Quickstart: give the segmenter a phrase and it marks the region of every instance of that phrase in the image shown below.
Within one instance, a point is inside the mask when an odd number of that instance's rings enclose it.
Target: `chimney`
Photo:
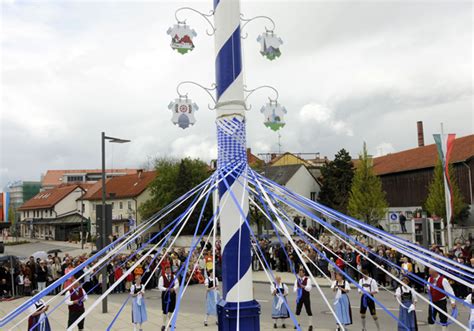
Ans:
[[[424,138],[423,123],[422,121],[418,121],[417,124],[418,143],[418,147],[420,147],[424,146]]]
[[[276,158],[276,153],[271,153],[270,156],[270,160],[272,160]]]
[[[143,169],[138,169],[137,172],[138,178],[142,178],[141,177],[143,173]]]

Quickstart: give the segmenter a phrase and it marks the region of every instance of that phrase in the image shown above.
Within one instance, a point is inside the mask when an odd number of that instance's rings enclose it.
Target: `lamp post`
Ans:
[[[105,157],[105,141],[107,140],[112,143],[127,143],[131,141],[129,140],[106,136],[104,131],[101,133],[102,159],[102,196],[101,225],[102,231],[100,243],[102,247],[98,248],[101,249],[107,246],[107,239],[109,235],[107,230],[106,211],[106,180]],[[107,290],[107,267],[102,268],[102,294]],[[102,313],[107,313],[107,298],[106,296],[102,302]]]

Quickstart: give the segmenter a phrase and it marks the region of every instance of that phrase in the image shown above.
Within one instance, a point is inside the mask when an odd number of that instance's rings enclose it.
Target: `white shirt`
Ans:
[[[351,289],[350,285],[348,281],[344,280],[344,290],[347,292],[349,292]],[[337,287],[337,281],[333,281],[331,287],[331,289],[335,289],[333,288]],[[342,292],[339,287],[338,290],[340,292]]]
[[[417,299],[417,294],[415,290],[414,289],[407,286],[400,286],[396,289],[395,294],[395,295],[400,301],[402,293],[406,293],[411,292],[412,296],[412,300],[415,304],[418,300]]]
[[[309,278],[305,276],[306,277],[300,278],[299,275],[295,281],[294,286],[294,292],[297,292],[298,290],[298,283],[303,281],[305,278],[307,279],[306,284],[307,285],[303,288],[308,292],[310,292],[312,288],[312,284],[310,279]]]
[[[159,291],[164,292],[165,292],[169,289],[165,287],[164,286],[164,281],[163,277],[165,276],[160,276],[158,286]],[[175,291],[177,291],[179,288],[179,282],[177,278],[175,276],[174,281],[174,283],[172,284]],[[171,278],[171,275],[170,276]]]
[[[283,294],[285,297],[288,293],[288,288],[286,284],[282,283],[281,284],[277,284],[278,286],[278,288],[283,288]],[[274,291],[275,291],[277,287],[272,283],[270,288],[272,295]]]
[[[65,302],[67,305],[72,305],[74,304],[72,300],[70,299],[71,293],[74,289],[69,290],[71,291],[67,291],[66,295]],[[88,298],[86,291],[85,292],[82,288],[83,297],[81,299],[82,302],[85,302]]]
[[[206,287],[207,288],[209,284],[210,278],[208,277],[206,277],[204,284]],[[214,280],[214,287],[217,287],[219,284],[219,280],[218,282],[217,276]]]
[[[444,293],[445,292],[451,295],[450,298],[450,300],[451,304],[455,304],[455,300],[451,297],[455,296],[453,289],[448,280],[444,277],[443,276],[442,285],[442,289],[444,289]],[[433,281],[432,285],[436,285],[437,282],[440,276],[438,275]],[[430,285],[428,285],[428,290],[430,290]],[[436,290],[436,288],[432,288],[435,290]],[[445,294],[442,292],[441,292],[441,293]]]
[[[37,312],[37,310],[43,309],[45,306],[45,302],[41,299],[39,300],[29,307],[29,311],[30,315],[36,312]]]
[[[372,293],[379,293],[378,286],[375,280],[369,277],[367,279],[361,278],[359,281],[359,285],[364,288],[367,292]],[[363,292],[359,287],[358,291],[359,293],[363,293]],[[369,287],[364,287],[363,285],[365,284],[369,284]]]

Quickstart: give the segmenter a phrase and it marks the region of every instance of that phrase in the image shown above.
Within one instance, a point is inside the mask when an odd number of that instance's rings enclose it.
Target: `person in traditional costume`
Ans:
[[[208,318],[210,315],[217,316],[217,304],[220,299],[220,295],[218,289],[219,284],[218,280],[215,276],[213,269],[210,269],[205,279],[204,284],[206,288],[206,314],[204,322],[204,326],[208,326]],[[216,323],[217,325],[217,320]]]
[[[159,280],[158,287],[161,293],[162,306],[163,316],[163,324],[161,330],[165,331],[168,320],[171,316],[175,309],[176,301],[176,293],[179,288],[179,282],[178,280],[171,271],[170,265],[166,265],[163,275],[160,276]]]
[[[312,314],[310,298],[310,292],[312,288],[312,284],[310,279],[306,276],[306,272],[304,268],[300,268],[294,286],[294,291],[297,295],[296,304],[297,302],[296,309],[296,316],[299,316],[301,313],[303,305],[308,316],[308,331],[313,331],[312,320]],[[297,329],[296,325],[294,328]]]
[[[469,330],[474,330],[474,308],[471,308],[470,311],[469,327]],[[474,305],[474,291],[472,290],[471,289],[471,293],[466,297],[465,302],[469,304]]]
[[[418,331],[417,320],[416,316],[415,307],[417,301],[416,292],[414,289],[409,286],[410,282],[409,278],[405,275],[402,279],[403,285],[399,286],[396,290],[395,295],[399,304],[399,312],[398,331]]]
[[[286,297],[289,293],[288,288],[286,284],[282,283],[280,275],[275,277],[275,282],[271,284],[271,294],[273,295],[272,310],[272,319],[274,319],[274,328],[278,328],[278,319],[282,319],[282,328],[286,328],[285,321],[289,316],[289,314],[286,303]]]
[[[372,297],[378,293],[378,286],[375,280],[369,277],[369,273],[367,269],[362,269],[363,277],[359,281],[359,285],[366,291],[363,291],[359,288],[358,292],[361,294],[360,307],[360,313],[362,324],[362,330],[367,331],[366,324],[366,313],[368,308],[376,326],[377,330],[380,330],[380,327],[377,314],[374,300],[369,296],[369,293]]]
[[[45,312],[49,309],[49,305],[45,305],[44,301],[41,299],[36,302],[29,308],[31,313],[28,320],[28,331],[49,331],[51,330],[48,318]]]
[[[136,331],[138,326],[140,331],[142,331],[142,324],[147,321],[147,313],[145,301],[144,296],[145,287],[141,283],[141,276],[136,275],[135,279],[135,283],[131,285],[130,290],[130,294],[133,298],[132,303],[132,322],[134,325],[134,331]]]
[[[432,304],[429,306],[428,315],[428,323],[433,330],[436,322],[437,324],[436,318],[439,313],[439,320],[443,331],[447,330],[448,315],[447,304],[447,296],[442,292],[433,287],[435,286],[454,297],[454,292],[452,287],[449,282],[445,277],[441,275],[435,270],[430,268],[428,281],[432,286],[428,285],[428,293]],[[456,309],[456,304],[455,300],[451,297],[451,304],[453,311]],[[438,309],[445,313],[439,312]],[[437,309],[432,306],[433,305],[437,307]]]
[[[71,278],[72,284],[71,288],[67,291],[66,295],[65,302],[68,306],[69,313],[68,316],[68,327],[70,327],[85,311],[84,303],[88,298],[87,294],[84,290],[80,285],[79,281],[78,281],[73,277]],[[85,318],[83,318],[78,324],[78,330],[84,330],[84,326]]]
[[[341,324],[345,326],[352,324],[352,314],[350,302],[348,295],[348,293],[351,289],[349,282],[348,282],[340,272],[336,272],[335,277],[335,281],[332,283],[331,287],[335,293],[335,301],[334,299],[335,312]],[[343,330],[342,326],[338,323],[337,330]]]

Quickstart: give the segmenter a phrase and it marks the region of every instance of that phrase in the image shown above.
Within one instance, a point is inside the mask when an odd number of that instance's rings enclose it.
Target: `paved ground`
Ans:
[[[189,287],[185,295],[180,312],[177,328],[179,331],[198,330],[218,330],[211,322],[209,327],[204,328],[203,323],[205,304],[205,290],[203,286],[196,285]],[[267,278],[263,272],[255,272],[254,277],[254,295],[261,305],[261,320],[262,330],[272,330],[271,309],[271,298]],[[73,255],[82,253],[79,244],[63,242],[37,241],[29,244],[14,246],[7,246],[5,253],[22,256],[28,256],[34,252],[40,250],[46,251],[51,249],[58,248]],[[95,312],[87,317],[86,330],[105,330],[126,299],[127,294],[115,294],[109,296],[109,313],[102,314],[99,305]],[[334,330],[335,322],[327,306],[315,287],[311,296],[314,318],[314,324],[317,331]],[[153,290],[146,292],[149,320],[144,326],[144,330],[159,330],[161,323],[161,305],[159,292]],[[60,304],[58,310],[53,313],[50,319],[53,330],[65,330],[67,315],[67,308]],[[130,304],[127,304],[111,330],[132,330],[130,319],[131,313]],[[359,304],[359,297],[355,290],[350,294],[353,310],[354,324],[349,330],[360,330],[361,326],[358,312]],[[378,297],[381,301],[394,315],[398,316],[398,305],[389,292],[381,292]],[[396,330],[396,322],[385,312],[378,308],[378,314],[384,331]],[[427,305],[421,302],[417,307],[417,312],[420,330],[430,330],[425,322],[427,318]],[[0,302],[0,316],[4,316],[26,299],[18,299],[10,302]],[[328,283],[323,279],[317,279],[331,303],[334,295],[328,287]],[[468,316],[467,309],[460,307],[460,321],[467,324]],[[281,275],[284,282],[291,283],[295,280],[291,274],[285,273]],[[294,309],[295,303],[295,295],[291,292],[288,298],[291,308]],[[368,330],[376,330],[369,316],[368,321]],[[27,330],[26,324],[23,323],[13,330]],[[51,309],[60,302],[62,298],[50,302]],[[307,319],[304,314],[301,320],[302,327],[307,325]],[[90,305],[97,297],[92,295],[86,306]],[[462,330],[456,326],[451,326],[448,330]],[[6,331],[13,327],[14,323],[7,326]],[[292,330],[292,323],[289,319],[287,323]],[[90,247],[85,251],[90,252]]]
[[[193,330],[217,330],[216,326],[212,324],[212,319],[209,327],[204,327],[203,323],[205,304],[205,291],[203,286],[196,285],[188,288],[182,304],[176,330],[184,331]],[[86,330],[106,330],[128,295],[122,294],[109,295],[109,313],[105,314],[100,313],[100,304],[93,314],[87,317],[86,324]],[[314,316],[314,322],[317,331],[334,330],[334,320],[322,298],[315,288],[311,297]],[[272,330],[271,311],[271,298],[268,285],[260,284],[255,284],[254,293],[262,308],[261,319],[262,330]],[[154,290],[146,292],[147,309],[150,320],[144,325],[144,330],[158,330],[161,324],[160,301],[160,293]],[[111,330],[132,330],[130,319],[131,309],[129,302],[119,316]],[[52,324],[53,330],[65,330],[67,312],[65,306],[60,305],[57,311],[53,313],[50,320]],[[360,330],[361,326],[358,314],[359,300],[358,294],[354,291],[350,294],[353,310],[354,324],[349,330]],[[396,330],[396,323],[389,315],[378,308],[378,314],[384,331]],[[384,292],[377,296],[389,309],[392,313],[398,316],[398,307],[390,293]],[[420,303],[417,308],[417,312],[420,330],[430,330],[425,322],[427,317],[426,305]],[[24,298],[8,302],[0,302],[0,316],[4,316],[8,312],[16,307]],[[460,308],[459,321],[467,322],[468,316],[466,309]],[[333,295],[327,287],[322,290],[332,302]],[[289,299],[290,306],[294,309],[295,296],[291,292]],[[372,321],[369,317],[368,322],[368,330],[376,330]],[[19,327],[12,330],[27,330],[26,324],[22,323]],[[50,303],[51,309],[60,302],[61,298]],[[303,315],[301,320],[302,326],[306,326],[307,318]],[[91,296],[90,300],[86,305],[91,305],[97,296]],[[451,326],[448,330],[462,330],[456,326]],[[5,330],[12,328],[14,324],[10,324]],[[290,319],[287,323],[292,330]]]

